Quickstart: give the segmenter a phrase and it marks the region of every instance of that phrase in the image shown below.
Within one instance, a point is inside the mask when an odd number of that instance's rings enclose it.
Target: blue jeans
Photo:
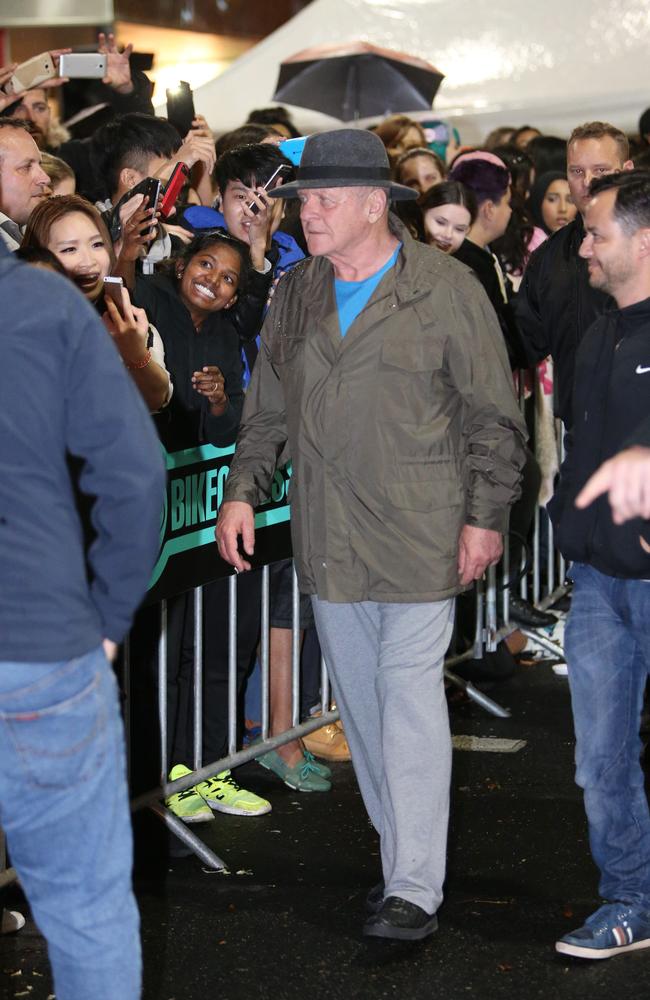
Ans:
[[[575,564],[570,571],[575,583],[565,638],[565,645],[576,737],[576,783],[583,788],[592,855],[601,873],[599,891],[604,900],[628,902],[650,911],[650,816],[641,765],[640,719],[645,688],[650,668],[650,582],[609,577],[588,565]]]
[[[114,674],[101,648],[73,660],[54,663],[0,662],[0,823],[5,830],[12,863],[17,871],[37,923],[47,941],[57,1000],[136,1000],[140,995],[141,963],[139,937],[139,917],[131,886],[132,840],[125,768],[124,737]]]

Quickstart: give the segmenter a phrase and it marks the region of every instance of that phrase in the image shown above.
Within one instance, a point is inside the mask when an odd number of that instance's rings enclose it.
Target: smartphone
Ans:
[[[192,122],[196,116],[194,107],[193,96],[190,84],[186,81],[180,81],[177,87],[166,89],[167,107],[167,119],[176,129],[184,140],[192,126]]]
[[[148,199],[147,208],[153,208],[154,212],[154,217],[158,209],[162,186],[161,181],[156,178],[146,178],[135,187],[130,194],[131,198],[135,194],[143,194]],[[149,228],[149,234],[154,237],[156,228],[155,217],[154,221]]]
[[[429,123],[424,129],[427,143],[437,143],[448,144],[450,139],[450,129],[448,124],[441,121]]]
[[[105,54],[97,53],[70,53],[59,56],[59,76],[77,79],[102,79],[106,74],[107,58]]]
[[[104,284],[104,297],[113,301],[121,316],[124,317],[124,308],[122,292],[123,286],[123,279],[119,277],[108,276],[103,278]]]
[[[182,190],[190,175],[187,165],[181,162],[176,164],[165,189],[159,204],[160,215],[165,219],[169,217],[179,197]]]
[[[19,94],[57,76],[55,64],[49,52],[45,52],[19,65],[10,79],[5,85],[5,93],[10,94]]]
[[[278,181],[283,177],[292,173],[292,167],[286,164],[280,164],[275,170],[264,184],[263,189],[267,191],[277,187]],[[246,206],[255,214],[259,214],[259,207],[256,202],[253,201]]]
[[[154,208],[154,214],[157,210],[162,188],[162,182],[156,178],[149,177],[144,179],[127,192],[120,200],[113,210],[109,228],[111,239],[114,243],[121,238],[122,226],[120,215],[120,210],[123,205],[136,195],[141,194],[148,198],[148,208]],[[151,235],[154,235],[155,225],[151,225]]]
[[[278,146],[279,151],[296,166],[299,166],[308,136],[302,136],[294,138],[283,140]]]

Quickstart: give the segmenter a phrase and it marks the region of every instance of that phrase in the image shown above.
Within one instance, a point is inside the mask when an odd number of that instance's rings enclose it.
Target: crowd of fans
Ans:
[[[14,96],[0,91],[0,239],[29,265],[54,270],[70,279],[100,314],[169,451],[207,444],[225,447],[235,440],[265,312],[276,282],[306,255],[296,203],[265,197],[265,185],[275,173],[277,185],[295,178],[295,165],[282,143],[299,135],[284,108],[254,110],[242,127],[215,137],[199,115],[184,136],[166,119],[154,116],[149,80],[129,65],[130,47],[120,53],[113,38],[99,38],[108,59],[103,87],[110,116],[88,139],[71,138],[57,120],[50,99],[61,79]],[[536,506],[549,498],[557,463],[553,428],[554,414],[568,422],[570,364],[563,366],[562,381],[554,385],[551,346],[542,337],[533,345],[522,336],[521,315],[533,307],[526,269],[534,251],[581,212],[591,179],[567,158],[567,137],[546,136],[531,126],[497,128],[480,147],[467,148],[454,130],[446,129],[446,142],[403,114],[379,122],[374,129],[386,147],[396,182],[417,190],[418,200],[394,205],[414,237],[461,261],[478,276],[499,319],[515,379],[536,363],[537,375],[521,382],[533,434],[520,499],[512,513],[513,540],[528,538]],[[187,775],[193,759],[192,686],[194,608],[185,593],[168,602],[168,755],[171,779]],[[204,587],[204,705],[202,757],[205,763],[225,757],[227,746],[228,594],[225,580]],[[291,726],[291,564],[274,565],[271,580],[271,736]],[[310,752],[335,761],[348,755],[343,730],[329,726],[322,734],[266,754],[259,760],[293,788],[310,793],[331,789],[331,771]],[[169,807],[188,824],[212,819],[214,810],[253,817],[269,811],[270,803],[240,786],[228,770],[168,800]],[[599,172],[650,166],[650,112],[643,113],[639,135],[630,139],[615,127],[598,121],[575,128],[568,145],[591,139],[612,143],[613,154]],[[237,676],[240,693],[256,659],[260,628],[260,582],[256,573],[238,576]],[[138,701],[154,706],[159,618],[155,608],[140,613],[133,632],[133,648],[139,659]],[[151,201],[150,177],[166,186],[181,164],[187,168],[177,201],[165,215]],[[157,782],[156,733],[143,723],[139,753],[142,786]],[[512,615],[527,625],[550,624],[554,617],[513,596]],[[309,635],[312,667],[319,661],[309,600],[300,600],[300,636]],[[115,297],[107,292],[108,277],[123,279]],[[10,77],[13,67],[0,68],[0,89]],[[523,281],[523,304],[515,298]],[[513,541],[513,560],[522,550]]]

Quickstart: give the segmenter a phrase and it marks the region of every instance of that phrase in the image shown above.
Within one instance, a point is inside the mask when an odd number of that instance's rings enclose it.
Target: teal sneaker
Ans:
[[[319,773],[318,769],[306,757],[291,768],[276,751],[269,751],[256,759],[260,765],[276,774],[289,787],[300,792],[328,792],[331,788],[331,783]]]
[[[199,783],[195,786],[201,797],[210,808],[227,814],[243,816],[257,816],[265,814],[271,811],[271,803],[252,792],[245,790],[232,778],[230,770],[220,772],[215,776]]]
[[[188,824],[207,822],[214,819],[211,809],[197,792],[195,786],[184,791],[170,795],[165,801],[167,808],[176,816],[184,822]],[[193,773],[186,765],[178,764],[173,767],[169,775],[170,782]]]
[[[310,751],[303,747],[303,755],[305,759],[311,766],[313,770],[314,770],[324,778],[329,780],[332,776],[332,771],[328,766],[320,761],[317,761],[313,754]]]
[[[619,954],[650,947],[650,913],[645,913],[623,902],[604,904],[588,918],[582,927],[562,937],[556,944],[556,951],[574,957],[589,959],[606,959]]]

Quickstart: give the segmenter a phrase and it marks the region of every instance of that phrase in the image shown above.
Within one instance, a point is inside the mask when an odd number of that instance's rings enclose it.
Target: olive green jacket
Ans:
[[[460,591],[456,549],[463,524],[505,531],[510,505],[518,496],[525,430],[517,405],[503,339],[495,313],[478,281],[468,269],[439,251],[413,241],[401,224],[391,218],[392,228],[404,243],[394,267],[385,274],[366,307],[341,338],[331,263],[321,256],[307,260],[281,279],[262,330],[262,344],[245,401],[241,428],[223,499],[245,501],[256,507],[267,498],[274,471],[287,443],[293,469],[290,489],[293,549],[301,590],[332,602],[421,602],[442,600]]]

